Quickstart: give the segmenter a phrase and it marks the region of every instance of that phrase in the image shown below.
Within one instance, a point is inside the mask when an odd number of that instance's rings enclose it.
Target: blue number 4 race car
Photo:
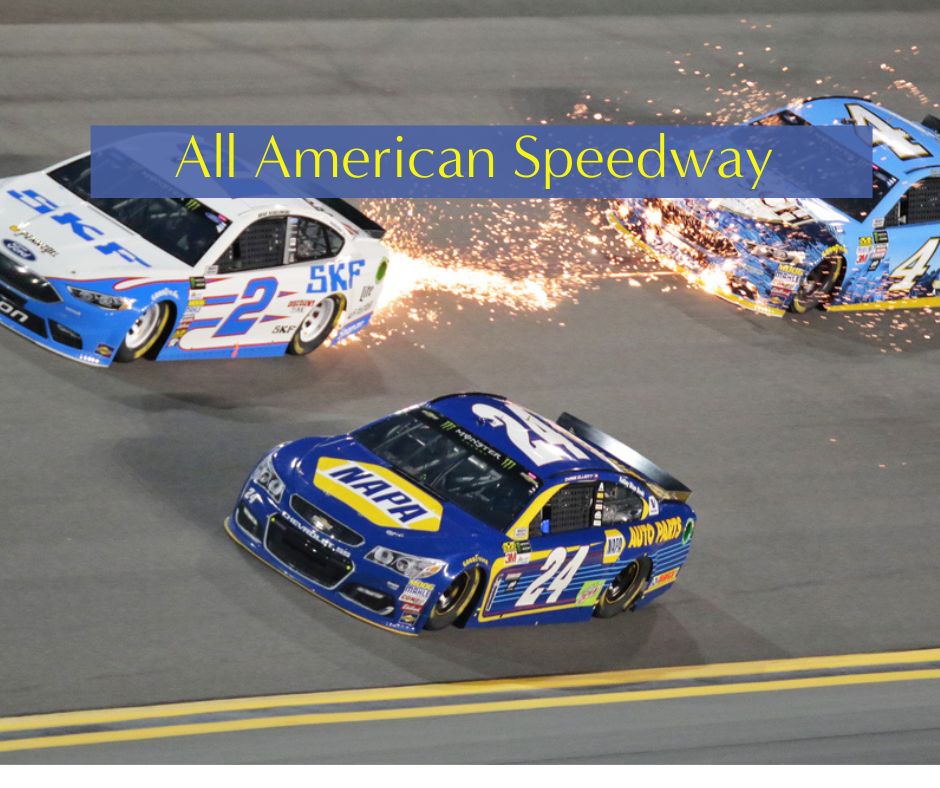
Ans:
[[[449,626],[490,626],[580,621],[595,616],[604,618],[649,603],[671,587],[689,553],[696,515],[686,502],[691,490],[632,449],[567,413],[554,423],[503,398],[484,394],[459,394],[440,398],[393,414],[344,436],[302,439],[280,445],[261,460],[249,478],[225,527],[231,537],[255,556],[307,590],[361,620],[404,635]]]
[[[803,101],[753,120],[754,125],[857,124],[871,127],[873,143],[872,197],[851,199],[749,199],[709,200],[682,199],[624,200],[607,217],[613,227],[656,258],[728,301],[763,314],[782,316],[788,310],[802,314],[817,306],[834,311],[857,311],[940,306],[940,121],[930,115],[919,125],[858,97],[832,97]]]
[[[0,323],[36,343],[63,356],[97,367],[147,356],[161,360],[308,354],[331,336],[335,344],[366,326],[376,306],[387,265],[382,229],[349,204],[337,199],[103,199],[91,197],[90,156],[82,155],[43,171],[0,181]]]

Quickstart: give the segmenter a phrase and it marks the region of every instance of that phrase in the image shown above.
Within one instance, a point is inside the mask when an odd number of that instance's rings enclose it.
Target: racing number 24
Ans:
[[[585,559],[589,550],[589,545],[582,545],[565,565],[567,550],[563,547],[557,547],[551,552],[542,566],[539,575],[523,592],[515,604],[517,608],[536,604],[537,600],[546,584],[549,593],[544,604],[551,604],[557,601],[568,586]]]

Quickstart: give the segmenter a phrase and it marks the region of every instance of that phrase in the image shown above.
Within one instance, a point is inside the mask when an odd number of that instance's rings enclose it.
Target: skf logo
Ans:
[[[365,260],[355,260],[348,262],[341,262],[330,264],[315,264],[310,267],[310,281],[307,287],[307,293],[313,294],[344,291],[351,289],[355,280],[360,274],[365,265]]]
[[[322,457],[318,462],[314,479],[314,485],[342,501],[379,526],[389,528],[401,528],[424,531],[435,531],[439,529],[442,512],[441,504],[418,488],[385,467],[366,463],[353,462],[336,458]]]
[[[651,524],[634,526],[630,528],[630,538],[628,547],[637,548],[670,541],[679,538],[682,532],[682,517],[673,517]]]

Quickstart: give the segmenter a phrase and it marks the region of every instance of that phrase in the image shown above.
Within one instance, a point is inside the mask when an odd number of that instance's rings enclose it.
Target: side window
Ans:
[[[925,179],[916,183],[902,196],[897,204],[890,210],[885,218],[885,226],[889,227],[940,222],[940,178],[933,177]]]
[[[290,217],[290,238],[289,245],[290,251],[289,262],[302,262],[334,257],[339,253],[343,245],[343,240],[340,235],[325,225],[312,219],[303,217]]]
[[[609,526],[631,523],[641,519],[645,508],[643,499],[634,491],[618,484],[607,486],[603,502],[602,525]]]
[[[559,490],[543,508],[530,525],[529,534],[530,539],[545,535],[589,528],[593,522],[596,483],[588,484],[571,484]]]
[[[243,231],[218,261],[219,273],[228,273],[276,267],[284,264],[286,219],[282,217],[258,220]]]

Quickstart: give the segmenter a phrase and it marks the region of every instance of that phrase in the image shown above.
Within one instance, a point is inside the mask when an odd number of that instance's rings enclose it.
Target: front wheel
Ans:
[[[288,347],[288,353],[295,355],[307,355],[322,344],[332,332],[338,322],[342,312],[340,299],[335,296],[330,296],[317,303],[305,317],[297,329]]]
[[[466,609],[473,598],[480,584],[481,573],[476,568],[462,572],[437,599],[432,609],[425,627],[429,630],[437,630],[442,629],[454,623]]]
[[[791,305],[792,311],[798,314],[803,314],[814,308],[819,307],[828,302],[843,272],[844,262],[841,257],[831,257],[823,260],[811,271],[807,274],[793,298]]]
[[[170,307],[165,301],[149,305],[139,316],[127,333],[120,347],[113,357],[116,362],[131,362],[144,356],[152,349],[165,329],[170,313]]]
[[[637,601],[641,594],[650,575],[651,565],[649,558],[642,557],[627,564],[624,568],[610,583],[604,591],[594,610],[594,616],[601,618],[610,618],[627,609]]]

